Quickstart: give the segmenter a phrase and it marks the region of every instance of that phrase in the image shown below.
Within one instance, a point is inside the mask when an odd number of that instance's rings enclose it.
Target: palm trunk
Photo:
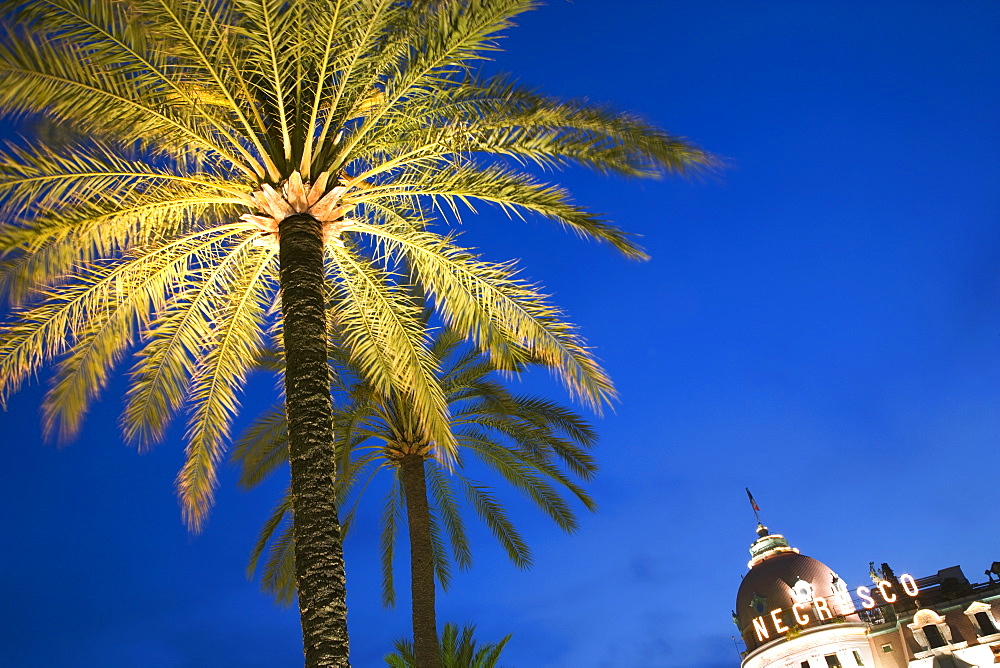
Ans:
[[[347,627],[346,586],[340,526],[337,515],[334,482],[336,474],[333,453],[332,413],[326,332],[322,224],[307,213],[285,218],[279,225],[279,256],[284,345],[286,357],[285,383],[295,550],[295,575],[307,668],[326,666],[349,667],[349,648]]]
[[[430,514],[427,498],[424,458],[420,455],[408,453],[400,461],[400,473],[405,496],[410,547],[411,583],[411,606],[416,668],[441,668],[441,663],[438,637],[436,627],[435,578],[430,523]]]

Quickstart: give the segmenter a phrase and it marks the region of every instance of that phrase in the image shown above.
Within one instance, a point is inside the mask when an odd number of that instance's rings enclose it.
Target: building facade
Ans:
[[[747,649],[742,653],[741,668],[960,668],[1000,665],[1000,561],[987,571],[988,582],[972,584],[957,565],[931,576],[916,578],[909,574],[896,575],[886,563],[876,570],[872,564],[872,584],[851,589],[832,569],[816,559],[800,554],[781,534],[771,534],[761,523],[750,551],[749,571],[739,587],[733,618]]]

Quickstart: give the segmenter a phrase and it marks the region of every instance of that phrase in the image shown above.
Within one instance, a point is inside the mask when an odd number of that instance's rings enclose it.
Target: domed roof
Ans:
[[[797,582],[804,582],[812,586],[812,596],[827,598],[834,595],[833,583],[836,573],[820,561],[807,556],[795,553],[784,553],[776,555],[761,562],[745,576],[738,591],[736,602],[736,611],[742,622],[748,625],[753,617],[767,614],[775,608],[789,608],[800,601],[794,589]]]
[[[807,617],[809,626],[853,613],[854,607],[844,583],[834,571],[818,560],[798,553],[795,548],[791,548],[781,535],[768,533],[766,527],[760,526],[757,531],[760,536],[751,547],[751,569],[744,578],[739,588],[736,599],[735,618],[749,651],[781,634],[776,630],[771,612],[779,610],[777,616],[783,626],[791,627]],[[768,638],[762,640],[761,633],[755,632],[754,619],[765,628],[772,629]],[[793,609],[798,606],[798,618]]]

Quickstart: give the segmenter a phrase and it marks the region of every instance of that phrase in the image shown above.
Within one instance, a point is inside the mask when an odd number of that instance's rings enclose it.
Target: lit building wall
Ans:
[[[846,622],[839,624],[809,629],[791,638],[783,637],[761,647],[745,656],[742,663],[743,668],[768,668],[772,666],[799,668],[854,668],[858,666],[875,666],[868,640],[866,624],[858,622]]]

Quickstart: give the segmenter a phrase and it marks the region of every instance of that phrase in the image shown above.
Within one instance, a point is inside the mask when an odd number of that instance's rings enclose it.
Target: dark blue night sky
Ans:
[[[997,473],[1000,418],[1000,4],[995,1],[782,1],[552,0],[510,32],[494,65],[551,94],[609,102],[637,113],[726,157],[728,168],[704,179],[636,182],[579,172],[547,175],[571,188],[579,202],[640,235],[653,260],[636,264],[542,222],[509,220],[495,210],[465,218],[463,243],[480,247],[493,260],[519,258],[527,276],[544,284],[582,330],[616,380],[623,400],[599,422],[601,475],[591,489],[602,508],[569,537],[513,494],[506,496],[534,551],[536,566],[526,573],[512,567],[484,529],[474,536],[475,565],[440,600],[439,621],[476,622],[482,641],[513,633],[503,664],[525,668],[712,668],[738,665],[730,614],[755,525],[743,488],[750,485],[768,526],[857,586],[866,582],[869,560],[920,576],[960,563],[973,581],[999,556]],[[227,467],[207,531],[192,537],[182,525],[172,483],[183,458],[179,428],[169,442],[142,456],[122,444],[116,425],[123,382],[117,382],[93,412],[80,439],[62,450],[39,439],[37,386],[16,396],[0,419],[5,458],[0,477],[0,506],[6,510],[0,561],[6,589],[0,620],[0,666],[87,668],[277,667],[302,665],[297,611],[277,608],[243,575],[246,558],[283,482],[246,494],[235,489],[235,469]],[[409,633],[407,609],[380,609],[375,519],[381,492],[377,489],[347,546],[353,665],[376,668],[396,637]],[[248,416],[271,401],[271,382],[252,382],[245,403]],[[558,386],[543,376],[528,378],[529,388],[565,400]]]

